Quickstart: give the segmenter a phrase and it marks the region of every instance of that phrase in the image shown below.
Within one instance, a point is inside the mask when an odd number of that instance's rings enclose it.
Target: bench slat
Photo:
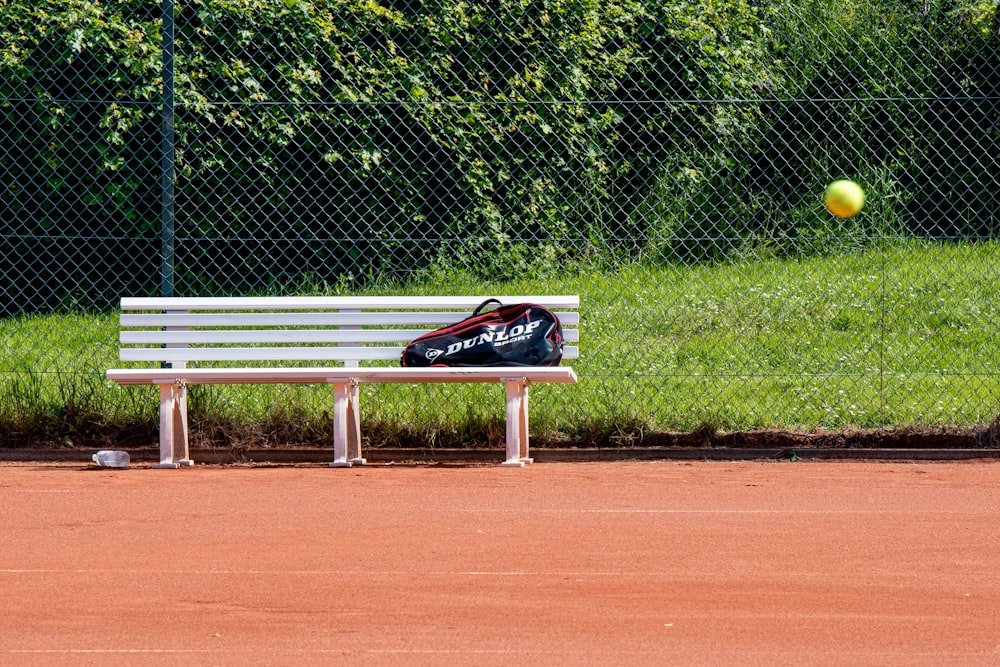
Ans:
[[[150,361],[169,362],[206,361],[277,361],[281,360],[328,361],[399,360],[404,346],[359,347],[353,346],[340,346],[338,347],[288,347],[168,348],[121,348],[120,353],[120,360],[129,362]],[[578,348],[574,346],[564,346],[563,357],[567,359],[578,358]]]
[[[411,310],[425,308],[449,308],[472,309],[478,306],[485,298],[464,296],[360,296],[318,297],[121,297],[121,310],[215,310],[238,309],[266,310],[343,308],[392,309]],[[502,295],[495,297],[505,304],[532,302],[551,308],[579,308],[579,297],[570,295],[548,296],[526,295]]]
[[[345,343],[406,343],[425,333],[429,333],[433,329],[360,329],[356,330],[302,329],[287,330],[272,329],[268,330],[242,330],[122,331],[120,337],[120,345],[235,344],[248,344],[279,343],[296,344]],[[577,341],[579,332],[575,329],[563,329],[564,337],[566,341]]]
[[[288,383],[319,384],[349,380],[362,382],[397,383],[422,382],[492,382],[526,379],[531,382],[575,383],[578,378],[571,367],[532,367],[501,367],[361,368],[324,367],[314,368],[270,368],[132,369],[111,369],[106,372],[107,378],[121,384],[149,384],[172,383],[180,379],[191,384],[225,383],[230,384]]]
[[[120,336],[120,344],[126,345],[195,344],[232,344],[275,343],[302,344],[359,342],[382,343],[404,343],[430,330],[427,329],[372,329],[358,330],[328,329],[304,329],[285,330],[271,329],[269,330],[195,330],[173,331],[123,331]]]
[[[194,361],[279,361],[283,360],[328,361],[399,360],[404,346],[361,347],[342,346],[338,347],[215,347],[193,348],[123,348],[120,352],[120,360],[125,361],[163,361],[167,362]]]
[[[334,326],[445,325],[459,321],[469,315],[470,311],[456,312],[435,311],[431,312],[378,312],[346,313],[338,312],[264,313],[152,313],[140,314],[128,313],[120,315],[120,326],[125,327],[149,327],[182,326],[197,327]],[[563,326],[579,325],[579,313],[555,310]]]

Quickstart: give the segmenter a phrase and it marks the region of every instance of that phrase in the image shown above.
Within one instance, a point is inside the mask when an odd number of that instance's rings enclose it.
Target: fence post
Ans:
[[[161,169],[161,279],[160,291],[162,297],[173,296],[174,286],[175,242],[174,186],[175,174],[174,93],[174,0],[162,0],[162,76]]]

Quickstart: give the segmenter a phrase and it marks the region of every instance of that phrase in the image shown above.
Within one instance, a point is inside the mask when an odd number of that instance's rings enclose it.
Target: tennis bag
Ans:
[[[498,299],[488,299],[478,306],[471,315],[461,321],[418,337],[405,347],[401,356],[401,365],[405,367],[522,365],[531,366],[554,366],[560,364],[564,342],[562,329],[558,317],[550,310],[539,305],[527,303],[504,306]],[[499,304],[495,310],[483,310],[492,304]]]

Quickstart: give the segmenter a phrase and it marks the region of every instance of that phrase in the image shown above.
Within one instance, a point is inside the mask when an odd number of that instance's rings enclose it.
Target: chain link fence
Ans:
[[[8,0],[0,3],[0,322],[0,433],[24,435],[32,422],[69,438],[85,424],[148,424],[156,419],[151,396],[107,386],[102,372],[117,363],[115,306],[122,295],[196,295],[439,292],[579,292],[583,306],[581,385],[568,390],[538,387],[540,424],[555,433],[616,433],[617,442],[632,442],[651,430],[964,426],[992,422],[1000,409],[998,236],[1000,229],[1000,15],[995,2],[860,0],[688,3],[621,0],[519,0],[361,3],[345,0],[197,0],[186,2]],[[322,414],[327,397],[307,388],[201,388],[192,396],[194,415],[239,413],[253,422],[297,412]],[[364,403],[371,422],[405,424],[449,388],[423,388],[397,399],[392,388],[370,387]],[[857,180],[868,194],[861,214],[840,220],[822,208],[822,189],[838,177]],[[479,388],[462,399],[494,409]]]

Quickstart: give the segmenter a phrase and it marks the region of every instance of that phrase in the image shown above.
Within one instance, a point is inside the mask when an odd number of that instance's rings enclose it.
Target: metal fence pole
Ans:
[[[162,296],[172,296],[174,289],[175,234],[174,193],[175,168],[174,103],[174,0],[162,0],[162,93],[161,188],[162,192],[161,233],[161,284],[160,291]]]

